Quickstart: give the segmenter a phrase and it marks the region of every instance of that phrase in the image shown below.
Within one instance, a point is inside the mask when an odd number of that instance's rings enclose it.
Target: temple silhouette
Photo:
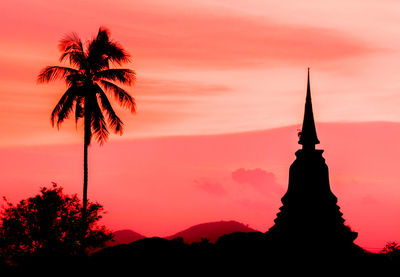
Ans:
[[[345,225],[340,208],[337,204],[337,198],[331,191],[330,186],[328,168],[322,155],[323,151],[314,147],[320,143],[318,139],[315,125],[311,99],[310,80],[310,74],[308,68],[307,81],[307,90],[303,123],[298,142],[303,147],[295,153],[296,159],[290,167],[288,188],[286,193],[281,200],[283,205],[280,209],[275,220],[275,224],[267,231],[266,235],[273,241],[282,245],[286,244],[292,247],[298,246],[304,249],[323,249],[331,251],[336,250],[340,251],[352,249],[360,249],[353,242],[356,238],[358,234]]]

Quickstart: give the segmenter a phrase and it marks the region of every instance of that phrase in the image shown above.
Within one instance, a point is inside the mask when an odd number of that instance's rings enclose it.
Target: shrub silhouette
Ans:
[[[33,257],[39,258],[48,257],[54,258],[78,256],[81,252],[81,212],[82,206],[80,201],[76,195],[65,195],[62,188],[53,183],[53,186],[49,188],[43,187],[38,195],[20,201],[16,206],[5,199],[6,203],[3,207],[1,214],[0,235],[0,256],[10,264],[16,265],[20,265]],[[88,230],[85,240],[85,246],[89,249],[99,247],[112,238],[112,233],[103,226],[98,225],[98,221],[102,218],[103,208],[101,204],[88,202]]]
[[[400,245],[396,242],[388,242],[385,246],[381,252],[387,255],[400,255]]]
[[[388,242],[382,250],[381,253],[388,257],[389,259],[393,261],[400,262],[400,246],[397,242],[393,241],[392,242]]]

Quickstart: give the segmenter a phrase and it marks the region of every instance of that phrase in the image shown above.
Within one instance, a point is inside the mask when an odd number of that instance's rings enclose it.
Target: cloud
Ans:
[[[213,68],[245,66],[286,64],[323,63],[370,53],[374,47],[350,32],[348,33],[332,28],[326,28],[319,26],[310,26],[277,22],[269,18],[234,12],[229,9],[210,9],[203,5],[189,1],[184,8],[178,8],[183,4],[172,1],[168,4],[158,1],[151,1],[145,4],[139,0],[127,1],[116,0],[116,4],[111,7],[107,4],[90,1],[80,1],[70,9],[56,4],[40,5],[33,3],[25,3],[28,12],[22,12],[17,4],[6,5],[5,14],[17,14],[17,16],[0,19],[0,23],[11,27],[3,31],[3,40],[9,44],[12,42],[18,45],[29,45],[33,56],[46,56],[46,50],[55,53],[56,47],[49,48],[64,32],[77,31],[85,38],[94,32],[98,21],[110,28],[124,47],[132,53],[138,63],[148,65],[153,64],[168,70],[172,66],[190,66],[208,68]],[[82,20],[66,25],[65,20],[72,17],[79,18],[89,12],[91,20],[87,21]],[[14,53],[13,46],[6,49]],[[26,18],[22,23],[20,18]]]
[[[211,84],[204,82],[187,81],[168,79],[145,78],[141,78],[137,80],[135,86],[135,90],[137,94],[150,97],[157,96],[156,100],[164,96],[172,96],[176,97],[179,96],[180,98],[185,97],[191,97],[201,95],[213,95],[223,93],[228,93],[232,91],[230,87],[222,85],[216,84]]]
[[[276,179],[274,174],[266,171],[260,168],[251,169],[240,168],[232,172],[232,179],[236,182],[240,184],[247,184],[251,186],[257,190],[264,192],[276,191],[280,186],[276,183]]]
[[[227,193],[225,189],[220,183],[211,181],[209,180],[201,179],[203,180],[195,180],[196,187],[210,194],[217,196],[225,196]]]
[[[186,11],[170,9],[156,10],[144,10],[141,16],[131,16],[133,24],[125,27],[132,35],[124,40],[132,46],[135,52],[150,62],[177,65],[218,68],[223,67],[273,66],[279,64],[288,64],[320,63],[367,54],[374,51],[374,47],[353,35],[336,29],[317,26],[305,26],[276,22],[267,18],[234,13],[229,11],[223,11],[216,13],[192,5],[190,13]],[[147,26],[141,30],[136,26]]]

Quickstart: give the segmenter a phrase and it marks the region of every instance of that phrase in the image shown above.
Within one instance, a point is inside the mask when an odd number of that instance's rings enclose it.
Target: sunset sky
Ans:
[[[28,1],[16,0],[3,3],[0,12],[0,152],[0,193],[14,202],[38,192],[40,186],[50,185],[53,181],[64,187],[66,192],[81,194],[83,178],[83,129],[71,119],[58,130],[50,125],[50,113],[66,88],[62,81],[49,84],[36,84],[37,75],[44,66],[59,64],[58,42],[68,33],[75,32],[84,40],[92,38],[101,25],[111,30],[111,38],[120,42],[133,58],[128,67],[136,71],[137,79],[135,86],[126,88],[137,100],[137,112],[135,116],[115,106],[125,124],[124,136],[112,135],[105,146],[92,145],[89,155],[89,198],[102,203],[107,211],[103,223],[115,230],[128,228],[147,236],[166,236],[203,221],[237,220],[265,232],[272,224],[287,186],[289,166],[295,158],[294,153],[297,149],[297,129],[301,127],[305,99],[307,66],[311,68],[311,89],[318,134],[330,172],[331,188],[338,197],[346,223],[360,234],[355,243],[372,250],[379,250],[388,241],[400,241],[400,49],[400,2],[391,0],[278,1],[258,0],[146,0]]]

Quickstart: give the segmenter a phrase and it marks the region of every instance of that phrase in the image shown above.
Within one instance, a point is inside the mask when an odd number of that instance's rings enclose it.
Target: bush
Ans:
[[[382,253],[389,257],[400,257],[400,245],[396,242],[388,242],[381,252]]]
[[[82,251],[82,222],[81,213],[82,205],[76,194],[71,196],[64,194],[62,188],[53,183],[53,186],[49,188],[43,187],[38,195],[20,201],[16,206],[4,199],[5,203],[1,212],[0,225],[0,257],[9,263],[17,265],[21,262],[32,257],[66,257],[79,255]],[[85,237],[85,246],[87,251],[99,247],[103,246],[106,241],[112,239],[112,233],[103,226],[98,226],[98,221],[102,218],[103,210],[102,204],[94,203],[88,203],[88,228]]]

